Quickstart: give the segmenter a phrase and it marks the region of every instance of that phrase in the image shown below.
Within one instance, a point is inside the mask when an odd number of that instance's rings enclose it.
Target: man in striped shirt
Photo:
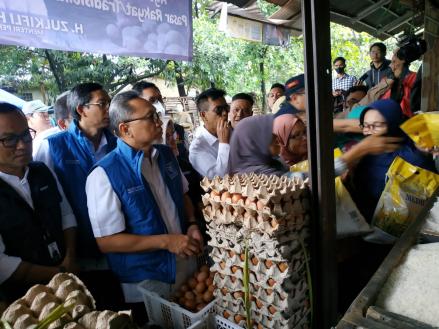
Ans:
[[[346,59],[342,57],[336,57],[333,62],[333,67],[337,74],[337,76],[332,79],[332,84],[333,96],[336,97],[342,95],[342,92],[347,90],[356,84],[357,80],[355,76],[352,76],[345,73],[346,63]]]

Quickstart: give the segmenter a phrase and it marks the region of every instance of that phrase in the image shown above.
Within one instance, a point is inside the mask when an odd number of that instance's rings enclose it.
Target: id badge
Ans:
[[[56,242],[51,242],[53,243],[48,244],[48,250],[51,258],[56,261],[59,260],[61,260],[61,257],[59,249]]]

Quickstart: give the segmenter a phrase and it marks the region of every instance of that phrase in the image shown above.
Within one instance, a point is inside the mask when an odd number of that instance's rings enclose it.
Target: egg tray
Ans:
[[[290,260],[274,261],[272,259],[267,260],[254,256],[259,254],[253,253],[249,254],[249,268],[250,272],[255,273],[257,281],[262,281],[271,278],[275,278],[279,281],[283,281],[283,280],[294,276],[304,268],[305,264],[305,256],[303,252],[299,251],[292,254],[292,258]],[[244,254],[235,254],[230,258],[230,252],[224,252],[224,249],[213,248],[210,254],[210,256],[217,266],[212,267],[216,269],[220,272],[227,275],[233,275],[239,278],[242,278],[242,273],[244,266]],[[220,270],[216,268],[219,266]]]
[[[245,197],[249,197],[253,199],[257,199],[261,201],[265,204],[272,203],[281,203],[281,201],[288,202],[291,200],[299,199],[303,195],[308,195],[307,181],[303,181],[297,178],[291,179],[284,177],[251,174],[245,175],[224,176],[224,178],[215,177],[212,181],[206,178],[202,179],[201,186],[205,192],[215,191],[217,193],[229,192],[230,193],[239,193]]]
[[[69,305],[74,304],[78,306],[82,306],[82,311],[75,307],[69,316],[77,315],[82,312],[93,310],[96,308],[95,300],[81,280],[74,275],[69,273],[61,273],[54,276],[47,286],[39,284],[31,287],[23,297],[13,302],[5,311],[2,316],[2,319],[7,321],[13,325],[17,321],[20,314],[27,314],[32,318],[25,320],[29,323],[34,320],[42,319],[49,314],[51,310],[61,304]]]
[[[252,295],[251,307],[264,315],[276,318],[280,317],[283,319],[289,318],[289,314],[293,314],[297,309],[309,304],[309,300],[305,289],[304,293],[297,294],[293,297],[284,299],[285,300],[271,298],[271,302],[262,299]],[[215,291],[215,296],[218,297],[218,304],[231,311],[238,313],[245,310],[244,295],[244,291],[239,291],[231,292],[224,288]],[[273,292],[270,297],[274,296]]]
[[[274,319],[270,316],[266,316],[253,310],[252,309],[251,315],[251,319],[257,323],[256,327],[261,328],[278,329],[292,328],[297,329],[309,329],[309,316],[310,312],[309,308],[305,307],[303,309],[299,309],[296,313],[292,314],[288,320],[284,320]],[[221,305],[216,305],[216,312],[222,316],[230,321],[234,322],[240,326],[240,327],[247,328],[244,314],[246,312],[239,313],[235,313],[227,309],[220,306]],[[236,315],[240,315],[242,319],[238,323],[234,320]]]
[[[273,261],[281,261],[294,259],[294,255],[297,253],[302,253],[302,245],[300,241],[303,241],[304,246],[306,247],[306,241],[309,235],[309,230],[305,227],[299,232],[292,231],[288,232],[275,238],[270,237],[267,235],[260,235],[253,232],[249,233],[247,239],[250,254],[258,255],[258,258],[265,259],[269,259]],[[231,252],[240,255],[245,252],[244,232],[234,230],[230,227],[221,226],[222,230],[218,230],[212,231],[210,227],[207,233],[212,237],[208,242],[208,245],[214,248],[221,250],[229,256]],[[231,232],[236,232],[233,234],[228,234]]]
[[[270,279],[262,281],[256,281],[256,277],[254,273],[251,272],[249,276],[249,283],[251,287],[251,293],[258,297],[265,299],[274,292],[285,299],[286,298],[293,298],[297,295],[307,290],[307,284],[305,279],[306,273],[304,268],[303,273],[299,273],[294,279],[290,278],[287,279],[282,282],[279,282],[274,279]],[[243,280],[235,276],[220,274],[222,273],[215,273],[214,280],[215,287],[218,289],[226,288],[230,291],[243,291]],[[265,294],[261,291],[265,289]]]

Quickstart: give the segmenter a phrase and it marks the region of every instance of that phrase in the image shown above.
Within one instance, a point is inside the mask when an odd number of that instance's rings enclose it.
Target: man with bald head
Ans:
[[[112,100],[109,111],[111,128],[118,136],[117,147],[99,162],[87,178],[86,188],[88,209],[93,231],[100,250],[106,254],[110,267],[119,279],[125,296],[125,302],[130,304],[139,320],[139,313],[144,307],[142,297],[135,285],[140,282],[164,296],[169,296],[174,286],[179,286],[193,268],[188,257],[198,254],[203,246],[203,241],[194,216],[192,204],[187,194],[188,184],[171,149],[165,145],[154,144],[162,135],[162,122],[153,105],[134,91],[128,91],[117,95]]]
[[[71,208],[56,178],[45,164],[32,161],[32,140],[35,135],[35,131],[29,127],[25,115],[16,107],[7,103],[0,103],[0,284],[0,288],[5,295],[9,302],[21,296],[32,285],[36,283],[46,284],[56,273],[77,271],[75,256],[75,233],[76,221]]]

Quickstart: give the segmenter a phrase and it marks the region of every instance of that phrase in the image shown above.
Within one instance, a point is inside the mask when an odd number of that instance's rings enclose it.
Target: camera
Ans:
[[[396,54],[398,58],[404,60],[408,64],[418,59],[425,53],[427,49],[427,45],[426,41],[422,39],[415,35],[408,35],[410,36],[405,36],[399,40],[398,45],[400,47]]]

